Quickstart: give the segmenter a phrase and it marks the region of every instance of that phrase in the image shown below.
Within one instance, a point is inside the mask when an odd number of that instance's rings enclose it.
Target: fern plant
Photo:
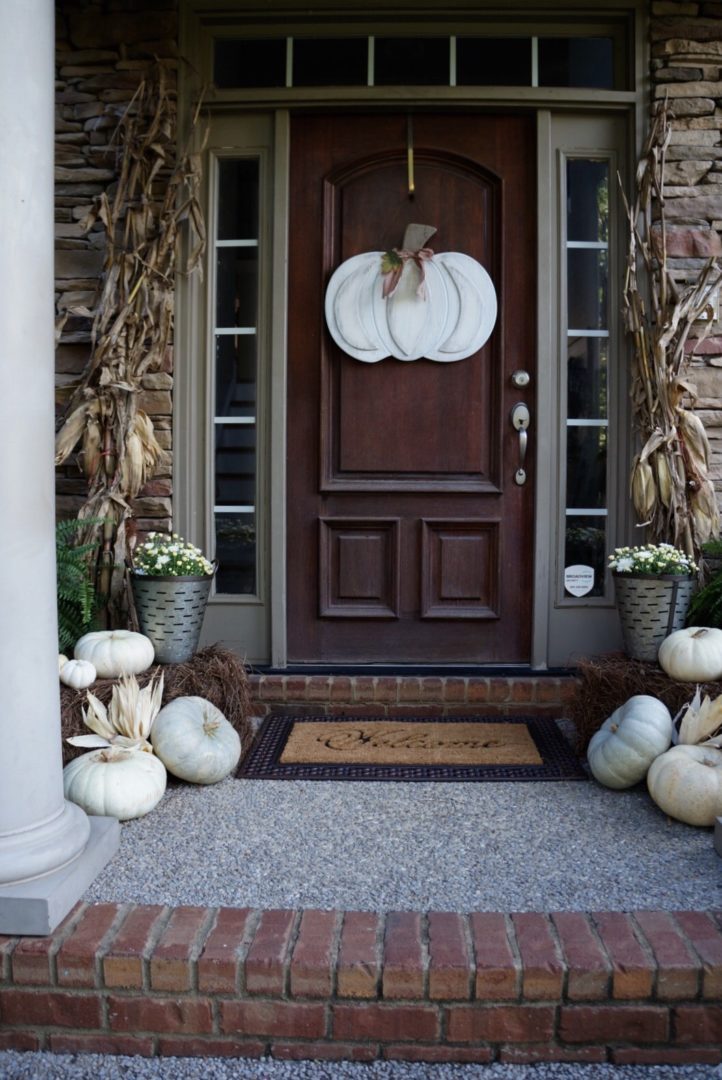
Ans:
[[[94,559],[98,549],[98,541],[77,544],[77,532],[90,526],[102,524],[103,519],[87,520],[70,519],[56,522],[56,549],[58,630],[59,652],[70,649],[91,624],[95,610]]]

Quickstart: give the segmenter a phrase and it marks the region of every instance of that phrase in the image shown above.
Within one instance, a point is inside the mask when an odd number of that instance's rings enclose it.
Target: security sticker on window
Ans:
[[[595,571],[593,567],[577,564],[565,568],[564,575],[564,582],[565,590],[574,597],[581,597],[586,595],[594,589],[595,577]]]

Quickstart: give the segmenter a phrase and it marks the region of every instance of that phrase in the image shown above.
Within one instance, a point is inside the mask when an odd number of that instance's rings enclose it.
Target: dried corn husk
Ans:
[[[677,426],[684,439],[686,447],[695,466],[705,470],[709,459],[710,446],[704,427],[699,417],[688,409],[679,408],[677,412]]]
[[[690,496],[690,504],[695,534],[699,544],[718,536],[719,516],[716,498],[713,486],[709,480],[705,479],[697,491]]]
[[[668,463],[667,458],[664,452],[656,452],[654,459],[659,497],[665,507],[669,507],[672,499],[673,482]]]
[[[112,746],[123,750],[153,753],[149,738],[151,727],[160,709],[163,690],[163,673],[152,680],[141,690],[134,675],[121,677],[118,683],[113,686],[110,704],[107,708],[93,693],[87,692],[87,708],[83,708],[83,721],[95,734],[70,737],[66,740],[72,745],[92,747]]]
[[[639,517],[646,521],[653,510],[656,502],[657,492],[653,473],[649,463],[645,460],[638,459],[632,473],[632,496],[634,505]]]
[[[716,743],[716,739],[722,737],[722,694],[713,700],[707,695],[701,700],[701,689],[697,686],[695,696],[682,715],[677,742],[687,744]]]

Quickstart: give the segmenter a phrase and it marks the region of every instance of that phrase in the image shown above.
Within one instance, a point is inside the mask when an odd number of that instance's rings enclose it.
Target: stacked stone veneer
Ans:
[[[111,196],[116,175],[116,154],[110,139],[148,64],[157,56],[167,62],[173,78],[176,63],[178,34],[177,0],[103,0],[60,0],[56,7],[57,33],[56,150],[56,305],[59,314],[80,307],[93,308],[103,262],[105,232],[98,226],[86,236],[80,225],[97,195],[106,190]],[[134,502],[134,510],[141,532],[150,528],[170,529],[172,509],[172,355],[167,356],[163,371],[144,376],[140,405],[153,419],[159,443],[167,453],[159,469]],[[90,353],[90,319],[73,313],[66,321],[57,351],[56,382],[59,412],[64,406],[69,388],[80,376]],[[84,500],[87,484],[74,458],[57,475],[58,514],[72,517]]]
[[[94,197],[114,184],[116,159],[109,143],[119,115],[131,97],[143,68],[154,55],[173,60],[177,53],[178,31],[177,0],[62,0],[58,3],[56,191],[57,309],[92,304],[102,265],[103,235],[100,229],[83,236],[80,225]],[[722,252],[722,3],[681,0],[653,0],[650,6],[651,67],[652,90],[656,99],[668,94],[675,113],[673,138],[669,148],[666,195],[670,261],[675,274],[682,280],[694,275],[708,257]],[[698,393],[697,408],[712,440],[712,476],[722,497],[722,323],[692,361]],[[81,373],[89,351],[89,319],[72,315],[66,323],[57,355],[57,382],[61,407],[65,389]],[[142,405],[153,418],[162,447],[171,452],[172,357],[168,357],[165,371],[145,377]],[[142,493],[134,508],[141,527],[168,527],[172,512],[171,457]],[[72,460],[57,479],[60,513],[74,513],[83,500],[85,481]]]
[[[689,280],[702,268],[709,257],[722,254],[720,235],[722,228],[722,3],[704,3],[668,0],[653,0],[651,7],[651,69],[654,98],[668,97],[674,115],[672,140],[667,155],[665,210],[669,228],[668,249],[670,266],[678,280]],[[697,410],[708,432],[712,448],[712,476],[720,498],[722,495],[722,327],[719,322],[692,360],[692,381],[698,389]]]

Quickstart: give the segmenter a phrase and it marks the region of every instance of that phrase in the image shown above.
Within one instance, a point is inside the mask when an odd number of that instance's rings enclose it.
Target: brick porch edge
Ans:
[[[526,676],[439,676],[309,675],[249,674],[249,687],[254,715],[293,713],[297,715],[394,716],[476,715],[481,713],[492,715],[528,715],[558,717],[565,715],[567,705],[577,689],[577,678],[572,675],[542,674]]]
[[[0,938],[0,1049],[163,1055],[274,1057],[284,1059],[402,1059],[419,1061],[510,1062],[718,1063],[722,1058],[722,913],[687,912],[470,914],[257,910],[80,903],[49,938]]]

